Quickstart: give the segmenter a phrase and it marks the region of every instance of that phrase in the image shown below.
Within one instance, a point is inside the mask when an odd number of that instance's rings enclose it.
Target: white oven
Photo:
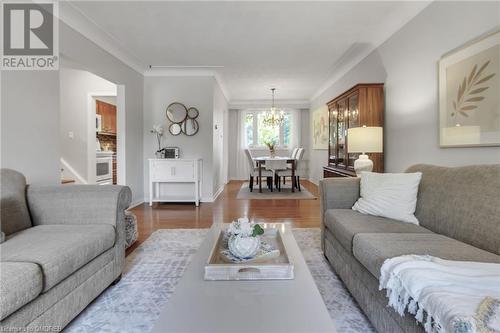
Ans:
[[[108,184],[110,181],[112,184],[113,172],[113,159],[110,155],[105,157],[97,157],[96,160],[96,182],[99,184]]]

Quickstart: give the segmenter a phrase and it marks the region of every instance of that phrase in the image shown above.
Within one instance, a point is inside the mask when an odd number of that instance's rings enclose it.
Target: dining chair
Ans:
[[[277,175],[278,171],[282,171],[287,169],[287,160],[285,159],[269,159],[271,160],[267,160],[265,165],[265,169],[272,172],[272,179],[277,189],[280,190],[280,181]],[[271,186],[271,192],[272,190],[272,184]]]
[[[247,158],[249,169],[249,187],[251,192],[253,192],[254,179],[258,180],[257,181],[257,182],[262,180],[258,179],[259,173],[259,169],[255,164],[254,160],[249,149],[244,149]],[[273,176],[273,172],[268,170],[262,169],[261,175],[267,179],[267,186],[270,187],[271,185],[271,192],[272,190],[272,181],[270,180]]]
[[[295,168],[295,179],[292,179],[292,185],[300,191],[301,191],[300,180],[300,174],[299,169],[298,167],[304,155],[305,149],[303,148],[299,148],[296,155]],[[279,171],[276,172],[278,178],[283,177],[284,180],[285,178],[286,177],[292,177],[292,172],[291,167],[290,169]],[[281,184],[278,189],[281,190]],[[280,180],[279,183],[281,183]]]
[[[295,147],[292,151],[292,152],[290,156],[291,159],[296,159],[298,151],[299,151],[300,147]],[[283,184],[287,183],[286,182],[286,177],[283,177]],[[287,168],[285,168],[291,170],[291,165],[288,165],[287,163]]]

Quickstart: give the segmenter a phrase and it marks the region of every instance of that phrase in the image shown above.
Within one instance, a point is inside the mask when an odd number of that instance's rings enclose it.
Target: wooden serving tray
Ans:
[[[280,251],[280,255],[271,259],[260,258],[242,263],[229,263],[221,256],[220,251],[224,243],[224,233],[226,228],[221,228],[220,232],[213,246],[207,263],[205,266],[204,280],[263,280],[290,279],[294,279],[294,265],[290,263],[280,229],[272,228],[265,228],[265,233],[260,237],[266,242],[274,246]]]

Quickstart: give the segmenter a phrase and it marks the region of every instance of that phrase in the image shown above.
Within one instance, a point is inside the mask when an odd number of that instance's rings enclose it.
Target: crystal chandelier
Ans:
[[[272,94],[272,104],[271,108],[264,113],[264,117],[263,121],[265,125],[273,127],[281,125],[284,121],[285,119],[285,115],[283,110],[280,110],[275,107],[274,102],[275,88],[271,88]]]

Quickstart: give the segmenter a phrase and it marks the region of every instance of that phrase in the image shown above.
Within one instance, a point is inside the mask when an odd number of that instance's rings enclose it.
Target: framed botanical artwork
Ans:
[[[500,30],[457,49],[442,57],[439,62],[439,107],[440,147],[500,146]]]
[[[312,149],[319,150],[328,149],[328,142],[329,130],[328,123],[329,125],[328,112],[328,108],[325,104],[325,106],[319,108],[313,111],[312,116],[312,144],[313,142]]]

